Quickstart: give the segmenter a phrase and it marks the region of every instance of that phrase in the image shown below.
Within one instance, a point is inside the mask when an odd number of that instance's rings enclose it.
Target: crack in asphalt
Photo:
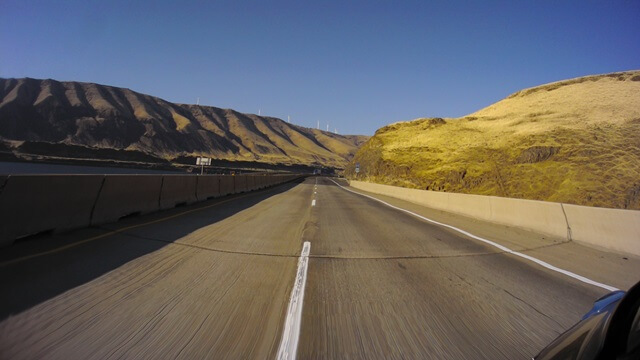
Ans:
[[[505,289],[501,289],[505,292],[512,297],[520,301],[531,308],[532,309],[536,312],[550,320],[559,326],[559,328],[564,328],[564,326],[551,317],[539,310],[534,306],[523,299],[513,294],[507,290]],[[561,333],[559,332],[554,330],[558,336]]]
[[[348,260],[387,260],[410,259],[431,259],[456,258],[510,254],[503,251],[494,252],[472,253],[455,254],[433,255],[400,255],[378,256],[357,256],[321,254],[314,255],[310,254],[308,258],[323,259]],[[293,258],[297,258],[301,255],[299,253],[291,254],[284,254],[261,252],[257,252],[233,250],[223,249],[176,241],[154,238],[126,232],[118,232],[118,234],[142,240],[152,241],[188,247],[201,250],[215,252],[243,255],[275,257]],[[546,247],[554,246],[559,244],[547,245],[535,248],[525,250],[530,251]],[[112,230],[107,228],[100,228],[106,230]]]

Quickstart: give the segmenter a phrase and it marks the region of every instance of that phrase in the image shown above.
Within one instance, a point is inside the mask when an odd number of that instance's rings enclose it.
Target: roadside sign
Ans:
[[[204,166],[210,166],[211,164],[211,158],[199,157],[198,157],[196,161],[196,165],[201,165],[201,175],[203,174]]]
[[[196,161],[196,165],[207,165],[207,166],[211,165],[211,158],[199,157],[198,157]]]

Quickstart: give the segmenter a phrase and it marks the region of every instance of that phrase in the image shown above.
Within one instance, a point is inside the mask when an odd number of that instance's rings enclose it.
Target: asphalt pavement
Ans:
[[[327,178],[318,177],[259,191],[122,220],[116,224],[24,240],[0,252],[0,359],[110,359],[115,358],[186,359],[212,358],[229,359],[275,358],[279,349],[303,242],[311,243],[297,349],[298,359],[330,358],[369,359],[528,359],[578,320],[606,290],[550,270],[449,229],[438,226],[365,197],[344,190]],[[625,257],[551,239],[544,239],[512,229],[501,229],[396,201],[393,205],[406,207],[485,235],[497,234],[494,240],[573,271],[622,288],[631,285],[640,275],[640,259]],[[592,269],[606,269],[595,274]]]

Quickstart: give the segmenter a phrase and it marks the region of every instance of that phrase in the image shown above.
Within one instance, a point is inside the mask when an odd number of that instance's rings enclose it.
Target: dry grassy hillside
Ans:
[[[15,152],[25,148],[51,148],[51,144],[68,146],[70,157],[80,146],[92,149],[123,150],[113,153],[126,158],[156,158],[165,161],[187,156],[206,156],[224,160],[257,162],[271,164],[322,166],[342,168],[367,138],[363,136],[345,136],[288,124],[280,119],[240,113],[233,110],[204,106],[173,104],[162,99],[121,88],[89,83],[28,79],[0,79],[0,139],[5,147],[13,147]]]
[[[431,118],[393,124],[380,129],[358,152],[346,171],[353,178],[355,161],[361,163],[361,172],[359,177],[382,183],[432,190],[523,198],[614,208],[640,209],[640,70],[572,79],[523,90],[495,104],[462,118],[452,119]]]

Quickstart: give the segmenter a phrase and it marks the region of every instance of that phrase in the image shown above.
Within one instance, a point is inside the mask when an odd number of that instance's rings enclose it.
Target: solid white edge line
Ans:
[[[315,206],[316,205],[316,201],[317,200],[313,199],[311,205],[311,206]]]
[[[306,283],[308,263],[308,257],[310,253],[310,242],[306,241],[303,245],[302,251],[298,261],[298,268],[287,312],[284,329],[278,351],[277,358],[279,360],[295,359],[296,355],[300,332],[304,292]]]
[[[611,291],[620,290],[615,287],[598,282],[574,273],[557,267],[533,257],[510,249],[502,245],[475,235],[463,230],[450,225],[433,220],[420,215],[405,209],[397,207],[377,198],[348,189],[339,184],[332,179],[329,179],[342,189],[358,195],[366,197],[379,202],[397,210],[404,212],[421,219],[434,224],[451,229],[467,236],[495,247],[507,253],[518,256],[538,264],[550,270],[555,271],[585,283]]]

